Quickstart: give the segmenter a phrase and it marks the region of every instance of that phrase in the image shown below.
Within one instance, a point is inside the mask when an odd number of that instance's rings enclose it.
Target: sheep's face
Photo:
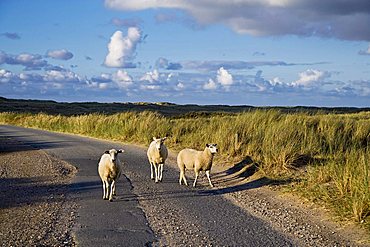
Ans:
[[[124,152],[124,150],[120,150],[113,149],[105,151],[106,154],[109,154],[112,162],[115,162],[117,158],[118,153],[120,153]]]
[[[206,144],[206,147],[209,149],[212,154],[214,154],[218,152],[217,144]]]
[[[159,151],[161,150],[165,140],[166,140],[166,137],[162,138],[157,138],[153,137],[153,141],[155,141],[155,146],[158,151]]]

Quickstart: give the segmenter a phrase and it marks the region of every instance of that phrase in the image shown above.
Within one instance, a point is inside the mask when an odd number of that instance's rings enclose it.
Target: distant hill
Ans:
[[[0,112],[19,112],[39,113],[41,112],[55,115],[59,114],[64,115],[79,115],[93,113],[97,113],[112,114],[129,111],[135,111],[139,112],[146,111],[155,111],[166,116],[184,116],[182,115],[192,116],[207,115],[217,113],[235,113],[254,110],[257,109],[278,109],[287,112],[319,112],[317,111],[336,113],[354,113],[364,111],[370,111],[370,108],[340,107],[331,108],[325,107],[308,107],[304,106],[288,107],[256,107],[245,105],[234,106],[224,105],[197,105],[193,104],[179,105],[167,102],[149,103],[145,102],[133,103],[109,103],[87,102],[73,102],[71,103],[59,102],[48,100],[36,100],[8,99],[0,96]]]

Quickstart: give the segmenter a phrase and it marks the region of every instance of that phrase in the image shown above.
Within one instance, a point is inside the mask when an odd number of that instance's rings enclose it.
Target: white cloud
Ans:
[[[119,88],[123,89],[128,87],[133,84],[133,80],[131,76],[129,75],[128,75],[127,71],[122,70],[118,70],[117,72],[112,75],[112,81],[116,83]]]
[[[87,80],[86,85],[87,83],[87,87],[92,88],[99,88],[99,83],[94,81]]]
[[[168,59],[161,57],[157,59],[156,63],[156,67],[168,70],[179,70],[183,68],[183,67],[181,63],[177,63],[169,62]]]
[[[101,73],[100,76],[94,77],[91,78],[92,81],[100,83],[107,82],[112,82],[112,75],[107,73]]]
[[[315,86],[316,84],[324,82],[324,80],[330,77],[331,75],[329,72],[311,69],[306,70],[306,71],[299,73],[299,79],[291,83],[292,86],[299,86],[306,87]]]
[[[48,90],[52,89],[56,90],[60,90],[65,88],[64,84],[59,82],[49,82],[44,85],[44,90]]]
[[[92,88],[96,88],[104,90],[105,89],[109,88],[113,81],[112,80],[112,76],[111,74],[103,73],[100,76],[91,78],[91,79],[86,81],[88,87]]]
[[[107,73],[103,73],[96,77],[92,77],[87,83],[88,87],[101,89],[104,90],[104,89],[117,87],[121,89],[126,89],[130,87],[133,83],[133,78],[126,72],[128,71],[121,70],[117,70],[115,73],[111,74]]]
[[[178,21],[179,19],[179,18],[176,14],[172,13],[158,13],[155,17],[156,22],[158,23],[169,22],[173,22],[171,23]]]
[[[127,36],[124,38],[122,31],[116,31],[112,36],[108,45],[108,49],[109,51],[106,57],[104,64],[109,67],[135,67],[131,63],[134,58],[137,44],[141,41],[141,33],[138,27],[134,27],[128,28]]]
[[[231,74],[225,69],[222,66],[217,72],[217,82],[221,84],[223,86],[228,87],[232,85],[233,83],[233,78]]]
[[[123,10],[137,11],[141,10],[162,8],[183,10],[196,19],[199,24],[204,25],[219,23],[225,24],[238,33],[246,33],[252,35],[286,35],[309,36],[334,37],[339,39],[356,40],[370,40],[370,30],[365,23],[370,23],[370,6],[367,0],[356,0],[348,1],[328,0],[324,1],[308,0],[239,0],[235,1],[223,0],[214,1],[210,0],[189,1],[185,0],[105,0],[105,5],[109,8]]]
[[[283,85],[284,84],[280,79],[279,77],[274,77],[273,79],[269,80],[269,83],[273,86],[279,85]]]
[[[208,83],[206,83],[203,85],[203,89],[208,90],[215,90],[217,88],[217,84],[215,83],[213,79],[209,79]]]
[[[36,56],[31,54],[25,53],[23,53],[21,54],[16,57],[19,62],[22,63],[28,63],[32,61],[36,58]]]
[[[177,83],[177,84],[175,88],[175,90],[180,91],[185,89],[185,85],[181,82]]]
[[[19,78],[22,80],[29,80],[30,78],[30,76],[28,74],[24,73],[20,73]]]
[[[355,97],[356,96],[369,97],[370,95],[370,81],[362,80],[353,80],[355,81],[350,81],[346,83],[343,83],[343,85],[337,85],[339,86],[334,89],[334,95],[342,95]]]
[[[23,82],[40,82],[44,81],[44,77],[41,75],[35,73],[29,74],[31,73],[20,73],[19,75],[19,79]]]
[[[168,59],[161,57],[157,59],[156,63],[156,67],[161,68],[165,68],[167,67],[169,62]]]
[[[363,50],[359,51],[359,54],[362,55],[370,55],[370,43],[367,50]]]
[[[49,50],[47,53],[47,57],[53,58],[56,59],[64,60],[68,60],[72,58],[73,58],[73,54],[70,52],[64,49],[60,49],[62,50]]]
[[[102,73],[100,77],[104,80],[111,80],[111,75],[106,73]]]
[[[171,81],[174,76],[174,74],[173,73],[169,73],[167,76],[166,81],[169,82]]]
[[[141,85],[140,88],[144,90],[159,90],[161,87],[158,85]]]
[[[182,0],[176,0],[170,1],[166,0],[162,1],[154,0],[142,0],[130,1],[110,0],[105,0],[105,5],[110,8],[116,9],[131,10],[142,10],[152,8],[180,8],[184,7],[184,1]]]
[[[49,70],[51,71],[46,71],[45,75],[43,77],[44,81],[53,82],[80,82],[82,81],[80,77],[78,75],[71,71],[65,71]]]
[[[347,98],[352,104],[362,99],[362,105],[368,104],[370,92],[370,81],[350,81],[344,82],[331,80],[330,75],[334,73],[317,70],[307,70],[297,75],[297,80],[293,82],[272,76],[268,78],[264,78],[260,70],[254,75],[247,72],[233,74],[233,90],[228,92],[226,98],[224,90],[228,90],[227,87],[223,87],[221,83],[217,81],[217,73],[210,77],[210,73],[175,73],[169,81],[166,80],[171,73],[159,74],[159,82],[138,82],[143,74],[134,74],[132,78],[125,70],[118,70],[113,73],[104,73],[92,78],[81,77],[69,71],[43,71],[39,73],[32,73],[28,72],[14,73],[5,69],[0,69],[0,81],[2,96],[6,97],[31,98],[49,98],[66,100],[66,96],[72,96],[67,100],[97,101],[101,96],[106,101],[113,101],[122,100],[122,96],[126,95],[128,101],[164,101],[188,103],[197,98],[199,103],[224,103],[228,104],[245,103],[237,100],[246,95],[257,98],[257,103],[262,98],[273,99],[271,104],[311,104],[325,97],[338,99],[338,104],[346,104],[339,100]],[[312,101],[303,101],[302,99],[309,96]],[[274,101],[277,97],[281,97],[282,101]]]
[[[49,70],[42,74],[34,73],[22,72],[18,74],[3,70],[0,69],[0,82],[5,82],[1,91],[9,95],[18,95],[18,97],[38,97],[42,95],[49,95],[47,96],[67,94],[70,95],[75,95],[76,90],[86,87],[87,80],[82,78],[78,75],[70,71],[57,71]]]
[[[10,82],[13,77],[14,77],[13,73],[4,69],[0,69],[0,83],[6,83]]]
[[[158,68],[169,70],[180,70],[185,69],[185,70],[208,71],[217,71],[221,67],[227,70],[249,70],[257,67],[268,66],[300,66],[304,65],[311,66],[319,64],[324,64],[327,62],[302,63],[290,63],[282,61],[273,61],[275,60],[270,61],[266,60],[267,61],[256,61],[220,60],[206,60],[202,61],[192,60],[177,62],[171,62],[165,58],[161,57],[157,59],[155,66]]]
[[[109,83],[99,83],[98,87],[99,89],[103,89],[103,90],[108,88],[109,87]]]
[[[10,58],[10,62],[9,60],[8,64],[12,64],[17,65],[17,64],[25,66],[28,69],[39,69],[43,67],[47,66],[47,63],[44,59],[43,61],[41,55],[35,54],[21,53],[23,54],[20,54],[14,58]]]
[[[159,74],[158,70],[154,69],[156,70],[150,71],[148,72],[143,75],[140,79],[142,81],[147,81],[151,83],[156,82],[159,80]]]
[[[204,83],[202,87],[205,90],[215,90],[219,87],[217,86],[220,85],[227,91],[231,88],[230,87],[234,82],[233,77],[227,70],[222,67],[220,67],[217,71],[217,73],[216,80],[210,79],[209,78],[208,82]]]
[[[22,53],[18,55],[11,55],[6,53],[2,51],[0,51],[0,65],[2,64],[15,65],[21,65],[27,67],[24,69],[29,70],[38,70],[44,67],[48,66],[48,65],[47,61],[43,60],[41,55],[36,54]]]
[[[258,92],[263,92],[271,90],[273,85],[272,85],[270,81],[266,80],[262,75],[263,71],[262,70],[258,70],[260,71],[257,71],[255,76],[254,77],[254,82],[253,84],[255,88]]]

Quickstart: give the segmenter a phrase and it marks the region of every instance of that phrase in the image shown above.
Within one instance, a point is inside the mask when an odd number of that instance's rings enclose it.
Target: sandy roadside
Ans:
[[[76,172],[75,168],[67,163],[56,159],[48,155],[44,152],[40,150],[36,150],[29,146],[14,140],[3,137],[0,137],[0,240],[1,246],[75,246],[71,232],[75,215],[76,204],[66,196],[67,192],[67,187]]]

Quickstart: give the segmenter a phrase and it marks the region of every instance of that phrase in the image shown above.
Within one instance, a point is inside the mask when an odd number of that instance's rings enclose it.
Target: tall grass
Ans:
[[[336,156],[325,163],[317,166],[310,167],[306,178],[300,187],[301,192],[307,197],[314,201],[325,202],[339,215],[358,222],[366,222],[370,215],[370,176],[369,172],[370,168],[369,162],[370,156],[367,150],[359,150],[355,151],[351,150],[341,154],[337,154]]]
[[[281,176],[286,178],[300,176],[301,182],[296,186],[306,197],[332,205],[340,216],[353,219],[358,222],[370,219],[370,190],[369,186],[370,176],[369,169],[370,113],[346,114],[306,114],[302,113],[288,114],[273,110],[258,110],[234,115],[220,115],[174,118],[166,117],[154,112],[144,112],[138,113],[128,112],[111,115],[93,114],[66,117],[60,115],[0,113],[0,123],[17,125],[78,134],[95,137],[132,143],[148,144],[153,136],[170,136],[167,143],[173,150],[179,150],[185,147],[203,149],[206,143],[218,143],[220,150],[220,154],[216,160],[219,165],[225,162],[237,162],[249,156],[259,165],[261,173],[274,178]],[[295,172],[304,170],[307,172]]]

